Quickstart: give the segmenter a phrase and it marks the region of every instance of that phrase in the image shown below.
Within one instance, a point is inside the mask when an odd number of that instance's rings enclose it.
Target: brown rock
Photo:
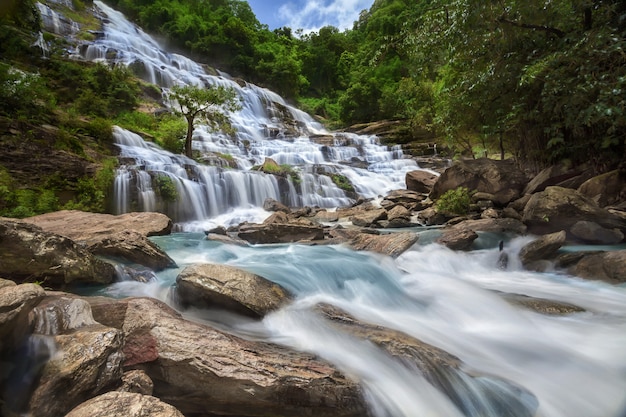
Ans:
[[[75,283],[94,283],[105,284],[113,282],[116,277],[115,269],[112,265],[97,258],[88,251],[67,238],[53,233],[45,232],[38,227],[30,224],[5,220],[0,220],[0,270],[5,276],[17,281],[31,280],[44,282],[48,286],[59,286]]]
[[[121,392],[112,391],[94,398],[81,404],[69,412],[65,417],[173,417],[184,417],[183,414],[174,407],[154,397],[137,393]]]
[[[566,239],[566,235],[565,230],[551,234],[545,235],[529,243],[522,248],[519,254],[519,258],[524,266],[527,266],[533,262],[553,258],[564,243]]]
[[[547,167],[534,176],[525,188],[522,194],[532,194],[538,192],[544,191],[547,186],[554,186],[582,174],[579,169],[574,169],[565,164],[560,164]]]
[[[287,290],[276,284],[260,276],[228,265],[212,264],[197,264],[185,268],[178,276],[176,280],[176,292],[180,301],[186,305],[191,305],[203,308],[222,308],[252,317],[259,318],[272,311],[279,309],[291,301],[291,297]]]
[[[624,238],[624,234],[618,229],[610,229],[604,228],[596,223],[588,221],[579,221],[574,224],[570,230],[571,234],[582,241],[591,244],[610,245],[620,243]]]
[[[434,185],[438,178],[438,176],[430,172],[422,170],[417,170],[415,171],[411,171],[406,173],[405,179],[406,185],[407,190],[414,191],[420,193],[428,194],[432,189]]]
[[[396,258],[411,247],[418,241],[419,237],[416,233],[404,232],[392,233],[379,235],[366,233],[361,233],[351,240],[349,244],[352,249],[356,250],[369,251],[378,253]]]
[[[353,215],[349,219],[355,226],[364,227],[369,227],[375,225],[378,220],[387,220],[387,211],[384,209],[374,209],[376,210],[366,211]]]
[[[354,417],[368,415],[359,385],[343,377],[334,367],[309,355],[271,344],[244,340],[203,325],[186,321],[177,313],[158,300],[133,298],[121,300],[98,299],[93,301],[94,316],[100,323],[123,329],[127,340],[137,334],[148,335],[156,340],[158,358],[134,365],[134,369],[143,369],[155,382],[154,395],[173,405],[185,414],[296,417],[311,415],[322,417]]]
[[[437,239],[437,243],[445,246],[453,250],[469,250],[473,242],[478,238],[478,234],[472,230],[448,230],[443,233],[443,235]]]
[[[620,175],[619,170],[614,170],[592,178],[584,182],[578,189],[581,194],[591,199],[601,207],[605,207],[618,204],[622,202],[626,201],[626,179]]]
[[[276,200],[269,198],[267,198],[264,202],[263,206],[264,210],[274,212],[282,212],[288,214],[291,212],[290,208]]]
[[[44,296],[45,292],[41,286],[34,284],[28,284],[16,285],[10,281],[13,285],[0,286],[0,353],[6,350],[10,351],[20,345],[30,330],[28,316],[33,307],[37,305]]]
[[[154,388],[154,384],[150,377],[143,371],[139,370],[132,370],[125,372],[122,376],[122,385],[115,390],[118,392],[122,392],[135,393],[145,395],[152,395]]]
[[[522,192],[528,181],[525,176],[516,166],[513,160],[500,161],[481,158],[482,159],[458,161],[444,172],[436,182],[430,194],[431,200],[436,200],[447,191],[461,187],[465,187],[472,191],[489,193],[494,195],[493,199],[494,203],[503,206],[520,197]]]
[[[620,284],[626,282],[626,250],[620,250],[618,251],[604,252],[589,254],[585,255],[574,267],[570,268],[569,272],[574,275],[588,279],[605,281],[614,284]]]
[[[168,256],[163,250],[140,233],[133,230],[127,230],[125,231],[117,232],[88,247],[89,251],[97,255],[121,259],[132,263],[136,263],[158,271],[168,268],[173,268],[177,267],[175,261]]]
[[[289,243],[303,241],[322,240],[324,237],[324,232],[322,226],[311,226],[295,224],[287,224],[274,223],[270,224],[262,224],[244,225],[239,228],[238,237],[252,244],[285,243]]]
[[[509,218],[487,218],[489,219],[467,220],[463,221],[452,226],[451,228],[455,230],[471,230],[476,232],[480,231],[484,232],[505,233],[526,234],[526,226],[521,222],[517,220]]]

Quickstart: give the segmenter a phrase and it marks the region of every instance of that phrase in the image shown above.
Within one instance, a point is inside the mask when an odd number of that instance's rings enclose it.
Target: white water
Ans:
[[[288,288],[298,297],[293,304],[255,323],[208,311],[189,311],[185,313],[245,337],[275,342],[317,354],[363,385],[375,417],[455,417],[463,415],[487,417],[623,417],[626,393],[626,288],[559,275],[522,272],[514,254],[522,241],[511,242],[510,270],[497,269],[497,248],[461,254],[433,244],[415,247],[396,260],[333,246],[310,247],[294,245],[240,247],[205,241],[202,233],[183,233],[153,239],[175,259],[180,268],[159,272],[157,281],[147,284],[124,281],[105,289],[104,293],[117,296],[144,295],[168,301],[176,275],[183,267],[198,262],[224,263],[255,272]],[[122,128],[115,131],[122,155],[136,162],[121,168],[116,181],[116,204],[119,212],[134,210],[161,210],[176,218],[180,230],[197,231],[219,224],[230,225],[245,221],[262,221],[268,214],[260,208],[268,196],[292,205],[342,206],[352,200],[318,171],[340,172],[349,178],[360,195],[370,198],[404,186],[404,172],[418,168],[413,161],[403,159],[400,150],[378,146],[376,138],[329,132],[272,92],[247,83],[242,87],[228,78],[207,75],[199,65],[179,55],[164,52],[155,41],[98,0],[94,3],[108,16],[104,38],[80,49],[87,59],[102,60],[115,54],[117,63],[143,67],[145,78],[166,88],[178,83],[217,84],[234,87],[242,100],[243,110],[231,115],[237,133],[234,137],[210,132],[200,125],[194,133],[194,149],[231,155],[238,169],[204,166],[182,156],[168,153]],[[460,357],[466,374],[459,374],[452,383],[463,407],[435,388],[413,367],[396,360],[372,344],[331,327],[312,307],[322,302],[335,305],[363,321],[399,330]],[[563,316],[546,316],[507,303],[499,293],[521,294],[576,304],[587,311]],[[267,156],[300,170],[300,184],[278,184],[277,178],[250,170]],[[182,199],[171,204],[160,201],[152,186],[153,177],[164,174],[172,179]],[[312,134],[332,135],[333,147],[324,147],[309,139]],[[285,123],[282,117],[285,109],[296,124]],[[366,169],[341,162],[359,160]]]
[[[207,74],[201,65],[183,56],[164,51],[155,40],[125,19],[123,15],[99,1],[95,3],[106,17],[103,34],[98,40],[79,48],[84,59],[127,65],[139,71],[146,80],[161,86],[166,95],[169,87],[178,84],[209,86],[220,85],[234,89],[240,98],[242,110],[229,114],[235,133],[211,132],[205,125],[197,125],[193,135],[193,148],[205,156],[227,155],[236,165],[236,169],[200,164],[182,156],[168,153],[131,132],[117,128],[114,133],[123,157],[136,162],[120,169],[116,183],[116,212],[158,210],[170,215],[185,230],[196,230],[213,226],[216,217],[230,213],[239,219],[252,208],[261,207],[268,197],[290,206],[318,206],[328,208],[351,205],[356,195],[346,195],[326,174],[340,174],[349,179],[358,195],[367,198],[383,195],[394,189],[404,188],[405,173],[419,168],[413,160],[404,158],[401,150],[380,145],[376,137],[330,132],[305,113],[290,105],[276,93],[249,83],[241,85],[225,75],[216,76]],[[166,175],[172,179],[181,198],[174,204],[158,204],[148,176]],[[298,178],[280,178],[250,169],[264,162],[266,157],[295,168]],[[319,143],[311,136],[324,138]]]
[[[316,354],[333,363],[343,372],[364,385],[375,416],[446,417],[460,416],[623,417],[626,403],[626,288],[559,274],[534,273],[515,268],[517,250],[527,237],[509,243],[512,268],[504,272],[497,268],[498,248],[459,254],[436,244],[418,245],[395,260],[374,254],[354,252],[341,246],[274,245],[251,247],[225,245],[204,240],[202,234],[183,233],[154,239],[176,260],[180,268],[159,273],[159,281],[149,284],[121,282],[105,290],[110,296],[139,295],[169,300],[171,287],[179,270],[192,263],[209,262],[228,264],[259,274],[287,288],[298,297],[294,303],[259,322],[250,322],[206,311],[188,311],[194,318],[207,321],[242,336],[279,343]],[[320,303],[332,304],[363,321],[399,330],[457,356],[463,361],[463,370],[471,375],[482,375],[490,378],[472,378],[460,373],[452,382],[466,405],[465,414],[445,395],[427,382],[416,369],[398,361],[370,343],[339,331],[320,316],[314,307]],[[578,305],[587,311],[559,316],[544,315],[510,303],[501,297],[501,293],[521,294]]]

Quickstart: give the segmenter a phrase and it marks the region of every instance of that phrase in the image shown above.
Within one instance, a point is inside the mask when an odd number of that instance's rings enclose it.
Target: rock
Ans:
[[[46,231],[67,237],[77,242],[90,246],[115,233],[129,230],[133,230],[147,237],[151,236],[166,235],[172,232],[172,221],[165,214],[149,212],[136,212],[119,215],[115,215],[92,213],[75,210],[64,210],[26,218],[21,221],[37,225]]]
[[[142,234],[133,230],[127,230],[125,231],[117,232],[88,247],[89,251],[100,256],[115,258],[145,266],[156,271],[160,271],[167,268],[173,268],[177,267],[175,261],[168,256],[164,251]]]
[[[96,323],[93,319],[89,305],[85,301],[63,296],[52,296],[45,299],[34,311],[36,317],[46,320],[48,310],[60,313],[60,317],[53,319],[58,325],[50,327],[45,323],[36,324],[36,329],[58,330],[62,333],[52,335],[57,349],[43,368],[35,389],[28,402],[29,416],[36,417],[65,415],[71,409],[119,381],[122,374],[121,364],[123,357],[121,350],[123,337],[121,331]]]
[[[115,390],[118,392],[122,392],[135,393],[145,395],[152,395],[154,388],[154,384],[150,377],[143,371],[139,370],[132,370],[125,372],[122,376],[122,385]]]
[[[604,245],[610,245],[622,242],[624,238],[624,234],[618,229],[607,229],[602,227],[596,223],[588,221],[579,221],[574,224],[570,230],[571,234],[575,237],[586,243]]]
[[[375,226],[377,221],[387,219],[387,211],[384,209],[375,209],[377,210],[366,211],[353,215],[349,219],[355,226],[364,227],[368,227]]]
[[[11,351],[20,345],[26,337],[30,330],[28,316],[33,307],[37,305],[44,297],[45,293],[41,286],[34,284],[26,284],[16,285],[11,281],[1,280],[14,284],[0,287],[0,353],[7,351]]]
[[[582,278],[605,281],[614,284],[621,284],[626,282],[626,250],[621,250],[617,251],[603,252],[585,255],[575,266],[569,269],[569,273]]]
[[[226,244],[230,244],[240,246],[249,246],[248,242],[244,240],[237,237],[233,237],[228,235],[223,235],[210,233],[206,235],[206,240],[217,241]]]
[[[333,223],[338,221],[339,219],[339,215],[337,211],[335,211],[319,210],[315,215],[313,219],[318,222],[321,223]]]
[[[420,170],[414,170],[406,173],[405,179],[406,185],[407,190],[427,194],[431,191],[439,176],[428,171]]]
[[[427,205],[424,200],[426,200],[426,195],[414,191],[406,190],[394,190],[385,196],[384,200],[381,202],[381,206],[385,207],[386,205],[393,206],[400,204],[408,210],[411,211],[420,210],[426,208]],[[387,204],[389,202],[392,204]]]
[[[282,224],[289,223],[289,217],[286,213],[279,211],[274,213],[264,220],[263,224]]]
[[[452,226],[450,228],[458,231],[463,230],[469,230],[477,232],[510,233],[521,235],[525,234],[527,229],[523,223],[517,220],[509,218],[487,218],[489,219],[465,220]]]
[[[0,289],[6,287],[13,287],[17,285],[14,281],[4,279],[0,278]]]
[[[403,206],[401,205],[397,205],[387,212],[387,218],[390,222],[397,219],[410,220],[411,214],[411,212]]]
[[[180,301],[185,305],[191,305],[202,308],[221,308],[255,318],[261,318],[270,312],[278,309],[291,302],[291,297],[287,290],[276,284],[260,276],[228,265],[212,264],[197,264],[186,267],[176,278],[176,293]]]
[[[289,243],[301,241],[307,241],[322,240],[324,237],[324,232],[322,226],[310,226],[294,224],[285,224],[273,223],[259,225],[257,224],[240,226],[238,234],[239,238],[253,244],[284,243]]]
[[[360,233],[350,241],[349,246],[353,249],[359,251],[369,251],[378,253],[396,258],[411,247],[418,241],[419,237],[416,233],[404,232],[393,233],[378,235],[366,233]]]
[[[436,242],[449,248],[453,250],[469,250],[473,242],[478,238],[478,234],[472,230],[449,230],[444,232],[442,236],[438,238]]]
[[[19,282],[27,280],[44,282],[48,286],[59,286],[78,283],[88,283],[107,284],[113,282],[116,277],[115,269],[112,265],[97,258],[85,249],[79,246],[68,238],[52,233],[45,232],[38,227],[30,224],[0,219],[0,267],[4,276]]]
[[[435,184],[430,194],[430,198],[435,201],[447,191],[456,189],[458,187],[465,187],[472,191],[489,193],[493,195],[494,203],[503,206],[520,197],[522,192],[528,181],[525,176],[516,166],[513,160],[500,161],[483,158],[474,160],[464,160],[456,162],[441,175]]]
[[[174,407],[154,397],[137,393],[121,392],[112,391],[93,398],[81,404],[69,412],[65,417],[173,417],[184,417],[183,414]]]
[[[579,221],[588,221],[596,223],[602,227],[612,229],[626,230],[626,222],[617,216],[598,206],[595,202],[572,189],[550,186],[543,191],[532,195],[524,208],[522,220],[528,227],[529,233],[540,235],[564,230],[569,233],[572,226]]]
[[[553,165],[544,169],[534,176],[524,189],[523,194],[532,194],[538,192],[544,191],[547,186],[554,186],[582,174],[579,169],[573,169],[568,165],[563,163],[558,165]]]
[[[622,202],[626,201],[626,179],[621,175],[617,169],[592,178],[584,182],[578,189],[581,194],[591,199],[601,207],[605,207],[618,204]]]
[[[442,213],[438,212],[435,208],[431,207],[418,212],[417,215],[418,220],[422,222],[423,224],[428,226],[445,224],[448,218]]]
[[[492,208],[487,208],[481,212],[481,218],[486,219],[496,219],[500,217],[500,212]]]
[[[550,315],[562,315],[583,312],[586,311],[581,307],[566,303],[546,299],[530,297],[524,295],[514,294],[506,294],[502,297],[512,304],[521,306],[533,311],[543,314]]]
[[[522,218],[518,211],[517,211],[511,207],[507,207],[502,210],[502,215],[500,215],[504,218],[509,218],[517,220],[521,222]]]
[[[557,252],[566,241],[566,235],[565,230],[551,234],[545,235],[527,244],[520,250],[519,257],[523,265],[527,267],[527,266],[536,261],[551,259],[555,256]]]
[[[331,365],[310,355],[272,344],[241,339],[204,325],[187,321],[166,305],[154,299],[136,298],[117,300],[98,298],[92,304],[94,316],[99,322],[123,330],[127,342],[123,352],[127,353],[128,342],[144,348],[136,352],[133,368],[144,370],[155,382],[154,395],[177,408],[186,415],[226,415],[292,417],[312,415],[320,417],[354,417],[367,415],[366,405],[358,384],[347,379]]]
[[[274,199],[268,198],[264,201],[263,205],[263,209],[267,211],[276,212],[282,212],[288,214],[291,212],[290,208],[276,200]]]
[[[227,235],[227,231],[225,227],[220,225],[208,230],[205,230],[205,235],[215,234],[220,235]]]

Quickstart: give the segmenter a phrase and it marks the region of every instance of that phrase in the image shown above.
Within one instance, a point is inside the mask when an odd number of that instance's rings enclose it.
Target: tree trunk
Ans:
[[[193,125],[193,121],[194,121],[192,117],[186,117],[187,121],[187,130],[185,142],[185,155],[190,158],[192,158],[192,143]]]
[[[502,161],[503,160],[505,159],[505,152],[503,140],[503,134],[501,131],[499,134],[500,156]]]

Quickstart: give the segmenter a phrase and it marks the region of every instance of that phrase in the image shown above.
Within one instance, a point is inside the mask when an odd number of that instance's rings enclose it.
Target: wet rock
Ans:
[[[107,284],[113,282],[116,277],[115,269],[112,265],[97,258],[88,251],[67,238],[53,233],[45,232],[37,226],[21,222],[16,222],[8,220],[0,220],[0,269],[4,276],[19,282],[27,280],[44,282],[48,286],[60,286],[77,283],[88,283]]]
[[[203,308],[221,308],[248,316],[260,318],[272,311],[277,310],[291,301],[291,297],[287,290],[276,284],[260,276],[228,265],[212,264],[197,264],[185,268],[178,276],[176,280],[176,293],[180,301],[185,305],[191,305]]]
[[[240,226],[238,234],[239,238],[253,244],[286,243],[291,243],[301,241],[309,241],[322,240],[324,237],[324,232],[322,226],[312,226],[293,224],[272,223],[270,224],[252,224]]]
[[[594,201],[574,190],[566,188],[552,186],[546,188],[543,192],[532,194],[524,209],[522,221],[528,226],[529,233],[540,235],[564,230],[569,233],[572,226],[579,221],[588,221],[596,223],[604,228],[626,230],[626,222],[617,216],[598,206]]]
[[[527,244],[520,250],[519,257],[523,265],[528,268],[533,262],[550,259],[554,258],[557,252],[566,241],[566,235],[565,230],[551,234],[545,235]]]
[[[493,195],[494,203],[503,206],[520,197],[528,181],[524,174],[520,171],[512,160],[501,161],[483,158],[474,160],[464,160],[456,162],[441,175],[435,184],[430,194],[430,198],[435,201],[447,191],[461,187],[465,187],[472,191],[489,193]]]
[[[478,234],[472,230],[448,230],[443,233],[441,237],[438,238],[436,242],[449,248],[453,250],[469,250],[471,247],[473,242],[478,238]]]
[[[375,210],[367,211],[353,215],[349,219],[355,226],[364,227],[368,227],[375,226],[377,221],[387,219],[387,211],[384,209],[377,209]]]
[[[418,241],[419,237],[416,233],[406,232],[392,233],[379,235],[366,233],[359,233],[349,242],[349,246],[353,249],[359,251],[369,251],[378,253],[396,258],[411,247]]]
[[[546,299],[530,297],[524,295],[514,294],[506,294],[502,297],[512,304],[518,305],[536,312],[547,315],[563,315],[575,313],[584,312],[586,309],[570,304]]]
[[[154,397],[137,393],[119,392],[114,391],[103,394],[81,404],[69,412],[65,417],[144,417],[148,416],[153,417],[184,417],[183,414],[174,407]]]
[[[579,277],[594,280],[599,280],[608,282],[612,284],[621,284],[626,282],[626,250],[615,251],[586,254],[582,259],[569,269],[570,273]]]
[[[0,354],[4,351],[11,351],[21,344],[30,330],[28,316],[33,307],[37,305],[44,297],[45,293],[41,286],[34,284],[25,284],[17,285],[11,281],[1,280],[5,284],[0,287]]]
[[[40,377],[28,403],[29,415],[33,417],[44,417],[64,415],[74,407],[92,397],[102,392],[108,387],[118,382],[122,374],[121,364],[123,357],[121,350],[123,337],[121,331],[96,323],[93,319],[89,305],[82,300],[66,297],[53,296],[45,299],[34,311],[34,315],[45,321],[47,314],[43,309],[62,313],[56,321],[59,325],[51,327],[44,323],[36,325],[36,329],[57,330],[61,333],[51,335],[57,348],[44,367]]]
[[[267,211],[276,212],[290,213],[291,212],[290,208],[276,200],[274,199],[268,198],[264,201],[263,205],[263,209]]]
[[[579,221],[574,224],[570,230],[571,234],[576,238],[586,243],[604,245],[609,245],[616,244],[623,241],[625,235],[618,229],[608,229],[601,226],[594,222],[588,221]]]
[[[526,233],[527,228],[523,223],[517,220],[509,218],[486,218],[488,219],[465,220],[450,227],[451,229],[458,230],[471,230],[477,232],[510,233],[521,235]]]
[[[144,371],[138,370],[132,370],[125,372],[122,376],[122,385],[115,390],[118,392],[122,392],[135,393],[145,395],[152,395],[154,388],[154,384],[152,380]]]
[[[434,185],[438,178],[438,176],[428,171],[420,170],[412,171],[406,173],[405,179],[406,185],[407,190],[427,194],[431,191]]]
[[[189,322],[164,304],[154,299],[136,298],[117,300],[99,298],[92,303],[94,317],[100,322],[123,330],[127,341],[132,341],[138,346],[155,346],[143,362],[139,356],[132,367],[144,370],[155,382],[154,395],[177,408],[184,414],[295,417],[310,415],[321,417],[354,417],[367,415],[366,406],[359,385],[345,378],[331,365],[308,354],[294,351],[274,344],[245,340],[201,324]]]
[[[167,268],[173,268],[177,267],[175,261],[168,256],[163,250],[143,235],[133,230],[128,230],[115,233],[88,247],[89,251],[100,256],[115,258],[145,266],[156,271],[160,271]]]

